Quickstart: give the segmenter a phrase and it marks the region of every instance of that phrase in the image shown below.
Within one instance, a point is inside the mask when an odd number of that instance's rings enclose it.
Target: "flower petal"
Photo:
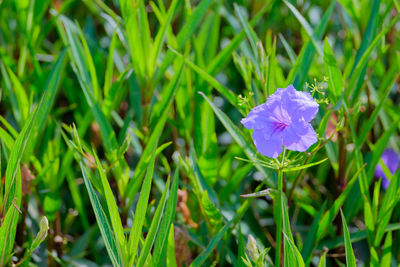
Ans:
[[[284,91],[282,95],[283,104],[292,120],[297,120],[303,118],[307,122],[309,122],[316,117],[315,116],[318,111],[319,104],[316,102],[308,92],[297,91],[292,85],[289,85]]]
[[[247,129],[252,129],[256,130],[264,128],[266,124],[270,122],[270,113],[266,104],[262,104],[262,105],[257,106],[250,111],[247,117],[242,119],[241,122]]]
[[[316,133],[312,127],[309,123],[302,120],[298,120],[300,121],[293,122],[290,126],[286,128],[283,134],[283,144],[287,149],[301,152],[305,151],[318,140]]]
[[[391,149],[385,149],[385,150],[382,155],[381,158],[383,162],[393,175],[396,171],[399,165],[399,157],[396,152]],[[390,181],[386,176],[380,163],[376,166],[374,173],[375,178],[381,178],[382,180],[382,187],[386,190],[390,183]]]
[[[382,160],[388,168],[393,175],[397,169],[399,165],[399,158],[395,151],[394,151],[391,149],[386,149],[381,156]]]
[[[282,151],[283,150],[282,145],[282,138],[280,134],[272,134],[272,135],[263,130],[255,130],[252,135],[254,143],[257,149],[257,151],[263,155],[274,158],[277,158]],[[269,135],[269,139],[265,138],[268,137],[267,135]]]
[[[380,178],[382,179],[382,180],[381,184],[385,191],[386,190],[387,190],[390,183],[390,180],[385,177]]]

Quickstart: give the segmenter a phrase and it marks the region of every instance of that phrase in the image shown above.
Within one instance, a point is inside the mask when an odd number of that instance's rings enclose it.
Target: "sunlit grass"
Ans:
[[[93,266],[109,264],[116,266],[291,266],[397,266],[400,260],[399,231],[400,172],[390,170],[395,164],[380,157],[389,148],[399,155],[400,108],[399,85],[400,66],[399,1],[387,1],[202,1],[63,1],[37,0],[33,1],[0,1],[0,171],[2,179],[0,194],[0,266],[13,263],[22,266]],[[262,104],[279,88],[285,88],[291,84],[299,91],[309,92],[320,106],[312,124],[318,139],[305,153],[287,150],[274,160],[258,153],[252,138],[252,130],[245,129],[240,122],[256,106]],[[390,183],[387,188],[374,174],[378,163]]]

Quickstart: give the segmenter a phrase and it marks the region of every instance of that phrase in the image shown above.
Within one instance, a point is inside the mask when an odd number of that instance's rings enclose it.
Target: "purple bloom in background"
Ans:
[[[252,109],[246,118],[242,119],[241,122],[247,129],[253,129],[254,131],[252,135],[254,143],[258,151],[262,154],[269,157],[276,158],[283,150],[282,146],[290,150],[304,152],[313,144],[318,140],[315,132],[310,123],[318,111],[318,105],[309,93],[298,91],[290,84],[287,88],[283,89],[279,88],[275,93],[268,97],[267,102]]]
[[[399,157],[396,153],[396,152],[391,149],[385,149],[385,150],[382,155],[381,158],[383,162],[392,174],[394,174],[397,169],[399,165]],[[382,167],[381,164],[378,164],[375,170],[374,175],[376,178],[382,178],[382,185],[385,190],[387,189],[390,183],[389,179],[385,175]]]

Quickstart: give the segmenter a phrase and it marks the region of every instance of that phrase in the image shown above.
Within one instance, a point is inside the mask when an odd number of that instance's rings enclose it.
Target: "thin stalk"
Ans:
[[[284,147],[281,162],[280,167],[278,171],[278,195],[276,201],[274,212],[276,215],[276,222],[277,226],[276,235],[276,245],[275,262],[275,266],[281,266],[282,262],[281,262],[282,240],[282,216],[281,211],[283,188],[283,171],[282,171],[285,158],[286,151]]]
[[[283,192],[283,173],[281,169],[279,169],[278,172],[278,195],[276,201],[275,200],[276,205],[275,209],[276,217],[277,230],[276,231],[276,245],[275,262],[275,266],[281,266],[281,261],[282,241],[282,219],[281,208],[282,202],[281,204],[281,199]]]
[[[331,140],[335,134],[339,132],[342,129],[336,129],[327,139],[318,145],[317,149],[314,150],[309,153],[308,154],[303,164],[303,165],[307,164],[310,158],[318,151],[325,146],[327,142]],[[295,180],[290,190],[288,198],[288,205],[291,206],[292,199],[294,191],[297,185],[300,181],[305,170],[306,169],[303,169],[299,171],[299,172],[295,179]]]

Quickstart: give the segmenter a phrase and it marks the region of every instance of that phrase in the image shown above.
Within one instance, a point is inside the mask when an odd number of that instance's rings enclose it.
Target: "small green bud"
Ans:
[[[258,249],[256,241],[252,235],[250,234],[248,238],[248,243],[247,241],[246,249],[248,250],[250,258],[251,258],[253,262],[257,262],[260,254]]]
[[[40,244],[41,243],[46,239],[49,228],[49,224],[47,219],[44,215],[40,222],[40,228],[39,232],[33,242],[30,249],[32,251],[36,249]]]

